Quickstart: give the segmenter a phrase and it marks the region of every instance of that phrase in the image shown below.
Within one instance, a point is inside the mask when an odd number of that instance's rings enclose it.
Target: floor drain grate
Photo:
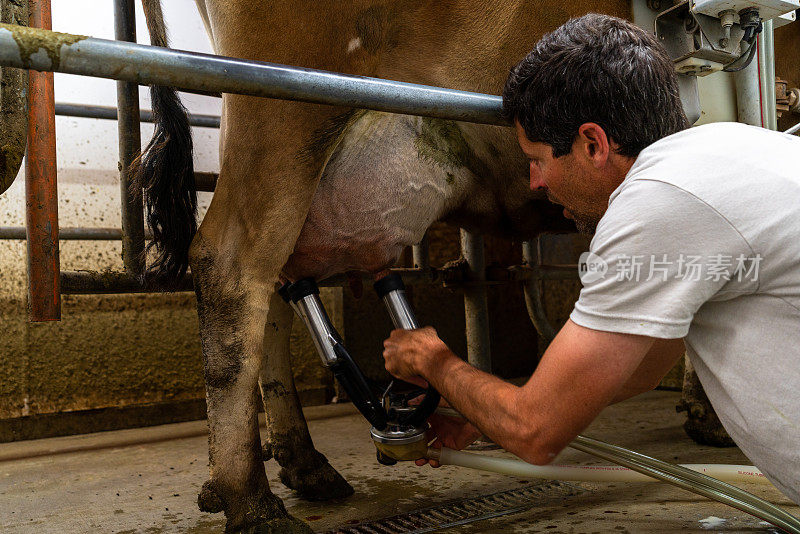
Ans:
[[[563,498],[576,495],[585,491],[579,487],[559,482],[552,482],[524,488],[509,490],[479,497],[463,499],[428,508],[373,521],[344,526],[328,532],[327,534],[421,534],[520,512],[536,506],[543,499]]]

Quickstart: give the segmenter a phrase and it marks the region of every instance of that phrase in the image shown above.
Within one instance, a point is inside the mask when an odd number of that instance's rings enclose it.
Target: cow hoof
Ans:
[[[305,523],[288,514],[281,500],[270,491],[269,487],[265,485],[251,493],[242,495],[232,495],[221,500],[225,502],[225,513],[227,520],[225,533],[292,534],[309,534],[313,532]]]
[[[289,516],[288,517],[271,520],[261,524],[252,526],[236,531],[231,531],[243,534],[313,534],[313,530],[303,522],[293,517]]]
[[[735,446],[735,443],[724,428],[721,422],[708,401],[704,399],[698,402],[693,402],[682,399],[676,408],[678,412],[687,411],[687,419],[683,426],[686,433],[692,440],[701,445],[705,445],[717,447],[730,447]]]
[[[203,485],[201,491],[198,496],[198,506],[201,511],[209,513],[217,513],[224,510],[224,502],[214,489],[212,481],[208,480]]]
[[[732,447],[736,445],[732,438],[728,434],[719,421],[711,422],[689,418],[684,424],[684,429],[687,435],[694,441],[699,444],[717,447]]]
[[[287,487],[296,491],[301,498],[312,501],[324,501],[348,497],[354,493],[352,486],[326,461],[322,465],[310,471],[289,470],[283,467],[279,473],[280,481]]]

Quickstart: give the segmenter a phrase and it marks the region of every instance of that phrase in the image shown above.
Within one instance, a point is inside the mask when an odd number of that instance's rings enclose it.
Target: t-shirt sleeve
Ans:
[[[697,310],[709,300],[727,298],[749,290],[747,280],[741,280],[743,271],[738,271],[752,255],[749,245],[737,230],[716,210],[692,194],[674,185],[653,180],[641,179],[626,185],[613,200],[599,224],[588,253],[583,254],[579,265],[583,287],[570,318],[576,324],[596,330],[643,335],[660,338],[680,338],[685,336]]]

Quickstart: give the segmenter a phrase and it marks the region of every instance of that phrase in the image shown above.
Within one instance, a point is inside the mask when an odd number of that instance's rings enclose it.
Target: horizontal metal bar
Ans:
[[[143,284],[124,272],[108,271],[61,271],[61,290],[63,294],[103,294],[140,293],[174,291],[192,291],[191,272],[187,275],[177,288],[173,286],[167,287],[155,283]],[[512,267],[487,269],[487,280],[476,283],[490,285],[521,282],[531,279],[560,280],[577,279],[577,265],[568,269],[575,275],[567,276],[567,266],[543,266],[539,269],[533,269],[526,266],[510,266]],[[406,285],[445,284],[449,287],[464,287],[475,285],[475,281],[469,281],[459,269],[420,269],[398,268],[391,271],[400,275]],[[346,275],[338,275],[319,282],[319,287],[341,287],[350,284]],[[362,273],[361,278],[366,283],[373,283],[373,277]]]
[[[218,177],[218,173],[206,172],[195,172],[195,187],[197,191],[204,192],[212,192],[215,190],[216,184]]]
[[[55,105],[55,115],[99,119],[117,120],[118,116],[116,107],[77,104],[58,102]],[[220,128],[220,117],[215,115],[193,114],[189,114],[189,121],[192,126],[215,128]],[[153,115],[151,110],[140,110],[140,122],[153,123]]]
[[[144,284],[122,271],[95,271],[81,270],[79,271],[61,271],[61,278],[62,294],[104,294],[145,293],[187,291],[193,291],[191,272],[187,274],[177,286],[165,286],[155,282]],[[407,285],[411,285],[441,282],[441,273],[433,270],[427,272],[414,269],[394,269],[400,274]],[[345,275],[339,275],[325,280],[319,283],[319,287],[339,287],[347,285],[349,281]],[[371,283],[373,278],[365,274],[362,279]]]
[[[143,283],[126,272],[122,271],[84,271],[64,271],[60,272],[61,294],[113,294],[170,292],[179,291],[193,291],[191,277],[187,276],[176,285],[164,286],[157,283]]]
[[[172,86],[180,89],[239,94],[359,108],[497,125],[508,125],[501,116],[502,98],[497,96],[367,77],[340,74],[326,71],[168,49],[131,43],[85,37],[5,24],[0,24],[0,65],[44,71],[53,71],[150,84]]]
[[[122,230],[118,228],[96,228],[74,227],[64,227],[59,229],[59,240],[122,240]],[[16,227],[2,226],[0,229],[0,239],[22,240],[26,239],[26,227]],[[146,239],[152,239],[152,233],[147,231],[145,235]]]

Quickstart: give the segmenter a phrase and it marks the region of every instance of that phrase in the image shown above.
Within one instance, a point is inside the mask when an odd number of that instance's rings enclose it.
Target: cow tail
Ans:
[[[191,130],[187,113],[174,88],[154,85],[151,89],[151,102],[155,127],[153,136],[137,162],[136,178],[143,191],[146,210],[146,220],[153,233],[153,240],[148,247],[148,251],[154,249],[156,257],[148,270],[148,275],[168,285],[176,284],[186,273],[189,261],[188,253],[191,242],[197,230],[197,199],[193,167]],[[151,42],[155,46],[168,47],[168,40],[160,0],[142,0]]]

